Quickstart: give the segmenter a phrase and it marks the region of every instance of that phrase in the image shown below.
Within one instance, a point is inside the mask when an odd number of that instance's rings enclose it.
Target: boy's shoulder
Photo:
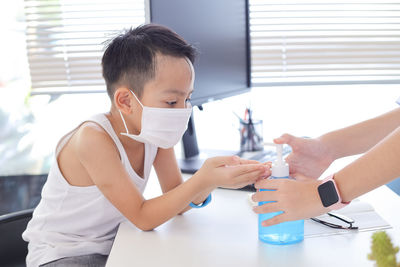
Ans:
[[[107,133],[101,125],[99,125],[99,123],[92,121],[86,121],[79,126],[77,130],[77,133],[84,134],[91,133],[89,134],[94,134],[98,133],[101,134],[105,134],[109,135]]]
[[[75,139],[74,146],[77,153],[83,155],[96,153],[105,150],[109,149],[111,146],[115,148],[114,142],[108,133],[104,129],[103,127],[98,124],[94,122],[89,121],[82,124],[77,130],[75,135]]]

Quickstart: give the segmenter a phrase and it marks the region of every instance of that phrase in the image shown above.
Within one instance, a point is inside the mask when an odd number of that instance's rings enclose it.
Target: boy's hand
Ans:
[[[270,164],[268,163],[262,164],[256,161],[244,160],[236,156],[230,156],[226,157],[216,157],[207,159],[203,165],[195,175],[202,178],[211,188],[220,187],[236,189],[256,182],[258,180],[270,176]]]
[[[276,202],[266,203],[260,206],[255,206],[253,209],[255,213],[260,214],[282,211],[284,212],[266,221],[262,222],[262,226],[268,226],[284,222],[308,218],[320,215],[329,211],[322,205],[317,189],[321,181],[311,179],[306,177],[302,177],[301,181],[286,179],[264,179],[259,181],[254,185],[258,189],[272,189],[277,191],[258,191],[252,196],[252,200],[256,202],[267,201],[274,201]]]
[[[289,165],[290,169],[290,174],[296,178],[299,174],[312,178],[317,179],[330,165],[334,160],[328,148],[321,139],[315,139],[301,138],[293,136],[289,134],[285,134],[280,137],[273,140],[277,144],[287,144],[291,146],[293,151],[286,159],[286,161]]]

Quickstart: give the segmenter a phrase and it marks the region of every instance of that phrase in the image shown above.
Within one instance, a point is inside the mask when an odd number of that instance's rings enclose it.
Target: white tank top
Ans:
[[[43,188],[41,201],[34,211],[33,216],[22,236],[25,241],[29,242],[29,250],[26,260],[27,266],[38,266],[62,258],[96,253],[105,255],[109,254],[119,224],[126,219],[106,198],[95,185],[85,187],[73,186],[68,183],[62,175],[58,165],[57,159],[59,152],[79,127],[79,126],[60,140],[56,148],[54,162],[51,168],[46,182]],[[123,166],[142,194],[147,183],[153,162],[157,153],[157,146],[145,144],[144,177],[139,177],[132,168],[126,153],[106,116],[101,113],[85,121],[93,121],[100,125],[110,136],[118,148]]]

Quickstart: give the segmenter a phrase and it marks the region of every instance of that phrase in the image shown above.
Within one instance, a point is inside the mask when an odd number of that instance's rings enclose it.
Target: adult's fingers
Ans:
[[[280,137],[277,138],[273,140],[276,144],[286,144],[291,145],[293,142],[295,138],[294,136],[286,133],[284,134]]]
[[[274,201],[277,201],[277,191],[258,191],[252,195],[252,200],[255,202]]]
[[[262,214],[276,212],[282,211],[282,209],[279,204],[278,202],[272,202],[270,203],[266,203],[260,206],[255,206],[253,207],[253,211],[258,214]]]
[[[267,178],[269,179],[263,179],[255,183],[255,188],[260,189],[269,189],[274,190],[278,189],[279,185],[282,183],[281,179],[273,179]]]
[[[315,180],[315,179],[308,177],[299,173],[295,173],[290,175],[294,178],[296,179],[294,180],[303,181],[308,181]]]
[[[262,222],[262,226],[266,226],[264,227],[275,225],[283,222],[288,221],[288,217],[286,213],[282,213],[278,215],[277,215],[272,218]]]

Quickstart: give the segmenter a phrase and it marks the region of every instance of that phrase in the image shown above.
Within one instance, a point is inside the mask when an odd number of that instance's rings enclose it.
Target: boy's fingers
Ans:
[[[270,162],[266,162],[260,163],[263,165],[268,167],[269,168],[273,167],[272,166],[272,162],[268,161]]]
[[[235,166],[240,164],[240,158],[237,156],[218,156],[220,157],[215,157],[210,159],[213,166],[217,167],[224,166]]]
[[[268,167],[264,165],[260,164],[248,164],[244,165],[241,165],[228,167],[231,168],[233,173],[231,174],[234,176],[239,176],[250,172],[257,171],[266,173],[270,172]]]
[[[240,164],[260,164],[260,162],[255,160],[249,160],[241,158],[240,159]]]
[[[255,182],[263,173],[263,171],[261,170],[253,170],[255,171],[248,172],[235,177],[236,182],[241,183],[251,184]]]
[[[272,162],[270,161],[266,162],[262,162],[254,160],[249,160],[240,158],[240,164],[244,165],[249,164],[261,164],[269,167],[270,169],[272,165]]]

